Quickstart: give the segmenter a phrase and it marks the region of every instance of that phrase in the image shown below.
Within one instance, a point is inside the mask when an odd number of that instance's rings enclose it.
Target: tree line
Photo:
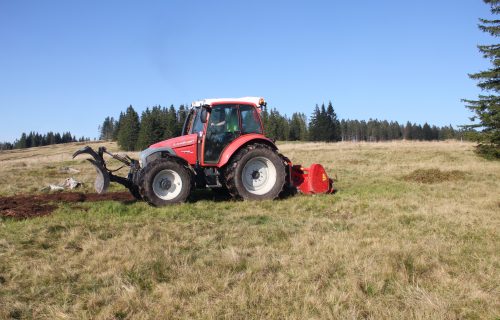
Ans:
[[[326,107],[323,103],[320,108],[317,104],[308,122],[306,115],[302,113],[294,113],[290,119],[285,115],[281,115],[275,108],[268,112],[265,108],[262,113],[262,117],[267,136],[277,140],[292,141],[322,141],[326,142],[349,141],[367,141],[372,142],[396,140],[418,140],[425,141],[455,139],[464,139],[469,137],[471,130],[456,130],[451,125],[440,127],[426,123],[422,125],[409,122],[405,124],[400,124],[396,121],[391,121],[374,119],[364,120],[354,120],[346,119],[338,120],[336,113],[331,102],[330,101]]]
[[[112,117],[106,117],[99,129],[99,139],[117,141],[121,149],[128,151],[141,150],[156,142],[181,135],[183,125],[186,118],[188,110],[183,104],[177,109],[172,105],[168,108],[158,105],[143,111],[140,117],[133,107],[130,105],[125,112],[121,112],[117,121]]]
[[[6,150],[27,148],[34,147],[50,145],[58,144],[63,143],[88,141],[91,138],[82,137],[78,139],[73,135],[69,132],[59,133],[50,132],[43,134],[36,132],[31,132],[28,134],[22,133],[20,138],[15,140],[13,143],[7,142],[0,143],[0,150]]]
[[[290,117],[283,115],[275,108],[270,109],[263,107],[261,115],[266,135],[272,139],[286,141],[322,141],[326,142],[347,141],[364,141],[419,140],[430,141],[434,140],[461,139],[467,136],[467,130],[456,130],[450,125],[441,127],[425,123],[422,125],[409,122],[400,125],[397,121],[371,119],[367,121],[363,120],[339,120],[331,102],[327,104],[316,105],[309,120],[304,113],[296,112]],[[176,108],[172,105],[168,107],[157,106],[149,107],[139,115],[131,105],[125,111],[120,113],[118,120],[107,116],[99,127],[99,139],[117,141],[121,149],[128,151],[142,150],[159,141],[167,139],[181,135],[188,108],[183,105]]]

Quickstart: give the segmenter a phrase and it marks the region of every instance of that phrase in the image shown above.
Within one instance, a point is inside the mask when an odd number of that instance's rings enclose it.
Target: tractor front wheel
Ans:
[[[245,147],[235,155],[226,168],[225,176],[226,186],[233,197],[240,197],[246,200],[260,200],[273,199],[277,198],[284,188],[286,176],[285,166],[279,154],[266,145],[256,144]]]
[[[189,171],[181,163],[167,159],[158,159],[148,164],[145,168],[142,183],[141,194],[148,203],[154,206],[163,206],[176,203],[184,202],[190,194],[191,188],[191,177]]]

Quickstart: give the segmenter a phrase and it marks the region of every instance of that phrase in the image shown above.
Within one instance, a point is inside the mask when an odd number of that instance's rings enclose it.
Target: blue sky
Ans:
[[[196,99],[217,97],[264,96],[271,106],[289,115],[297,111],[310,114],[315,104],[332,100],[339,118],[362,119],[374,118],[442,125],[467,123],[470,114],[459,99],[474,98],[481,92],[466,75],[488,67],[488,61],[481,57],[475,45],[496,41],[477,29],[478,17],[489,17],[489,7],[479,0],[363,1],[73,1],[0,1],[0,141],[13,141],[23,132],[70,131],[78,136],[97,137],[97,127],[107,115],[116,116],[130,104],[139,112],[152,105],[187,104]]]

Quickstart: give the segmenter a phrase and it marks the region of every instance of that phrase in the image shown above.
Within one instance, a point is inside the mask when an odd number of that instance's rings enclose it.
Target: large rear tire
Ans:
[[[285,165],[282,159],[276,151],[265,145],[259,144],[254,144],[243,148],[234,156],[228,164],[225,171],[225,183],[227,188],[232,196],[238,198],[242,198],[246,200],[271,200],[277,198],[284,188],[286,177]]]
[[[167,159],[158,159],[148,164],[144,170],[142,182],[141,194],[145,201],[154,206],[158,207],[186,201],[191,191],[191,176],[187,168],[178,162]]]

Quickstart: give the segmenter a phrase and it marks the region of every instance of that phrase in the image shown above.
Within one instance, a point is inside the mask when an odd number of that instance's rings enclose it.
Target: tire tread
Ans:
[[[254,150],[261,149],[265,149],[271,151],[277,155],[281,159],[283,158],[278,152],[267,145],[258,143],[254,143],[256,144],[251,144],[244,147],[237,152],[226,166],[223,177],[227,189],[231,196],[236,199],[240,199],[244,198],[238,190],[236,183],[236,172],[241,160],[245,155]],[[280,194],[282,194],[286,184],[286,172],[283,165],[283,170],[276,168],[278,174],[282,176],[284,183],[280,190],[273,198],[274,199],[278,198]]]

